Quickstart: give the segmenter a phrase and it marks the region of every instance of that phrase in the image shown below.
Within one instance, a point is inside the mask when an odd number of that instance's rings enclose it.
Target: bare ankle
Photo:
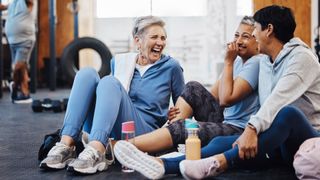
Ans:
[[[224,154],[219,154],[214,156],[212,156],[216,159],[217,159],[220,165],[218,170],[222,172],[226,170],[227,170],[228,167],[226,157],[225,158]]]
[[[75,145],[74,140],[69,136],[63,135],[61,138],[60,143],[62,143],[70,147],[76,146]]]
[[[94,148],[98,151],[103,154],[106,152],[106,148],[105,147],[101,142],[97,141],[91,141],[89,144],[90,146]]]
[[[162,159],[155,157],[154,158],[154,159],[163,165],[165,164],[163,162]]]

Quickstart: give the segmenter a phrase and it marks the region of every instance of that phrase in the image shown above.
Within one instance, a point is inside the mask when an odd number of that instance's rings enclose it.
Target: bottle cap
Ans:
[[[126,122],[123,122],[122,125],[122,132],[134,132],[135,130],[135,128],[134,121],[130,121]]]
[[[198,125],[197,121],[189,119],[186,119],[185,122],[185,128],[188,129],[199,129],[199,123]]]

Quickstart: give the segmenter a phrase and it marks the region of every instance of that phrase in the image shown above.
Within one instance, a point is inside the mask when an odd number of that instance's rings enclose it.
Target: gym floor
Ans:
[[[39,113],[33,113],[30,104],[16,105],[11,103],[8,90],[5,90],[2,99],[0,99],[0,179],[74,179],[93,179],[97,180],[102,179],[145,179],[143,176],[136,172],[127,174],[121,172],[120,165],[112,165],[107,171],[93,175],[76,175],[69,173],[64,170],[56,171],[43,171],[38,168],[38,163],[37,156],[38,150],[43,140],[44,135],[52,132],[61,127],[65,113],[54,113],[50,111]],[[276,167],[274,168],[250,172],[242,170],[234,170],[227,172],[215,179],[270,179],[274,180],[281,179],[295,179],[294,170],[284,167]],[[48,98],[61,100],[67,97],[70,91],[68,90],[61,90],[51,91],[43,89],[39,89],[36,94],[32,94],[33,99],[39,99]],[[165,179],[182,179],[182,177],[180,176],[169,175],[171,176],[165,176]]]

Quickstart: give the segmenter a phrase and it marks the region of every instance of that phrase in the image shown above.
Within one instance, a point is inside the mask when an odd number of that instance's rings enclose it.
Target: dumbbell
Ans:
[[[63,106],[64,111],[66,111],[68,102],[68,98],[65,98],[62,100]]]
[[[35,112],[49,111],[53,110],[53,112],[62,112],[63,108],[64,110],[63,103],[61,101],[57,100],[52,100],[48,98],[45,98],[43,101],[39,100],[34,100],[32,103],[32,110]]]

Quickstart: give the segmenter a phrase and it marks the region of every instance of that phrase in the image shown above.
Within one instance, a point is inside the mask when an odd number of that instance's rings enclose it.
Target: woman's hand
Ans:
[[[233,143],[233,147],[235,147],[237,144],[239,151],[239,157],[242,159],[250,159],[255,157],[258,152],[258,146],[257,148],[258,143],[258,139],[256,131],[250,128],[246,127],[244,131],[240,137]]]
[[[170,122],[178,116],[176,115],[180,113],[180,111],[178,107],[170,107],[168,113],[168,121]]]
[[[226,53],[225,61],[228,61],[229,63],[233,63],[237,56],[238,52],[238,44],[237,46],[236,42],[231,42],[227,44],[227,48]]]

